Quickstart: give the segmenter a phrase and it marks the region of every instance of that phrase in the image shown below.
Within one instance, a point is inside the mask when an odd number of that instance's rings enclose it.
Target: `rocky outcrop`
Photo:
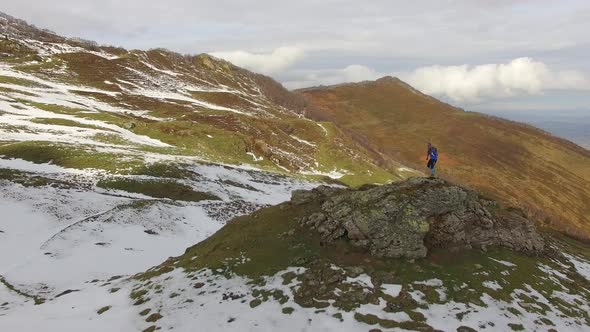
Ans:
[[[346,239],[355,246],[368,249],[374,256],[416,258],[425,257],[429,248],[439,247],[458,248],[478,247],[484,249],[490,246],[503,246],[518,251],[534,254],[542,252],[545,248],[544,240],[537,231],[533,222],[529,221],[518,209],[502,209],[497,202],[483,198],[478,193],[436,178],[413,178],[402,182],[380,186],[370,186],[357,189],[341,189],[322,186],[310,191],[297,191],[293,193],[291,204],[297,205],[310,204],[309,214],[300,221],[301,225],[317,231],[324,242],[329,243],[338,239]]]

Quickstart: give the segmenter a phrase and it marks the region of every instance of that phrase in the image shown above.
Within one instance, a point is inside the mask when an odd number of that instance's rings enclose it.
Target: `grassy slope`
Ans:
[[[354,310],[361,304],[372,300],[372,295],[361,299],[347,296],[357,291],[340,282],[326,281],[318,291],[317,283],[307,282],[312,279],[329,280],[333,264],[342,267],[346,270],[359,269],[370,275],[374,282],[403,284],[402,294],[395,298],[384,297],[396,311],[405,311],[413,319],[403,325],[390,321],[379,321],[372,315],[355,314],[355,319],[370,324],[378,323],[383,327],[404,327],[409,329],[430,328],[417,311],[428,308],[409,299],[408,291],[417,290],[424,292],[428,303],[447,303],[452,301],[482,305],[481,299],[484,294],[497,300],[511,302],[516,290],[531,287],[538,291],[566,315],[590,322],[590,316],[574,303],[565,303],[555,292],[561,291],[586,297],[590,296],[586,289],[588,282],[576,272],[572,265],[561,258],[532,257],[493,247],[486,253],[476,250],[452,252],[442,249],[431,252],[428,257],[411,263],[406,260],[377,258],[352,246],[343,240],[324,246],[315,233],[298,226],[298,220],[318,208],[313,202],[300,207],[285,203],[280,205],[262,209],[250,215],[236,218],[215,234],[204,241],[190,248],[180,257],[170,259],[159,266],[135,277],[148,285],[156,277],[180,267],[186,271],[188,278],[196,271],[207,268],[229,277],[235,274],[253,279],[252,284],[262,283],[261,277],[273,275],[291,266],[303,266],[308,269],[303,276],[296,277],[304,282],[295,294],[295,301],[303,307],[325,308],[325,301],[334,300],[334,306],[346,311]],[[590,252],[580,243],[570,239],[562,239],[555,243],[566,251],[589,259]],[[541,300],[523,296],[515,296],[522,305],[513,312],[518,316],[522,314],[520,310],[541,313],[533,305],[540,305]],[[539,267],[543,264],[563,272],[570,279],[567,288],[552,279]],[[434,288],[415,282],[435,278],[441,280],[447,292],[447,298],[440,298]],[[502,287],[493,291],[485,286],[485,280],[496,280]],[[138,294],[149,302],[148,290],[140,287],[131,296]],[[514,266],[509,268],[492,259],[512,262]],[[295,276],[284,273],[285,284]],[[334,294],[336,288],[345,289],[342,296]]]
[[[440,157],[438,170],[442,176],[496,197],[513,205],[518,205],[533,213],[540,221],[551,222],[553,227],[572,235],[590,239],[590,152],[569,142],[552,136],[536,128],[476,113],[465,112],[415,91],[399,80],[386,78],[377,81],[303,90],[299,92],[308,97],[318,109],[307,114],[311,118],[331,121],[358,141],[379,151],[384,164],[393,160],[421,169],[425,168],[426,144],[430,138],[439,149]]]
[[[298,115],[306,105],[304,99],[287,91],[278,83],[267,77],[255,74],[207,55],[185,56],[164,50],[130,51],[119,49],[95,48],[116,53],[120,57],[111,60],[86,52],[56,54],[35,64],[18,65],[13,68],[36,76],[77,86],[88,87],[119,93],[115,96],[103,93],[78,91],[77,93],[123,109],[148,111],[150,116],[163,119],[159,121],[123,113],[91,112],[57,105],[34,102],[21,93],[14,105],[23,104],[51,112],[107,122],[162,141],[174,147],[170,149],[135,147],[167,154],[196,155],[211,161],[232,164],[252,164],[258,167],[275,171],[289,170],[295,173],[314,170],[325,173],[337,171],[347,174],[341,181],[354,186],[366,183],[381,183],[405,177],[395,171],[389,172],[374,164],[366,156],[370,153],[338,129],[326,123],[323,129],[315,123]],[[126,93],[114,81],[129,90],[139,86],[155,91],[165,91],[165,87],[171,85],[217,88],[222,85],[242,94],[211,91],[193,91],[193,97],[220,106],[234,108],[256,116],[252,116],[223,111],[216,111],[178,100],[154,98]],[[7,63],[20,63],[32,60],[36,53],[14,40],[2,40],[0,46],[9,56],[0,60]],[[69,120],[34,119],[32,122],[65,126],[88,127]],[[101,135],[94,137],[94,141],[123,145],[127,143],[113,135]],[[0,83],[9,83],[29,87],[34,86],[33,82],[0,76]],[[153,66],[175,74],[169,75],[153,69]],[[264,159],[255,160],[246,152],[251,152]],[[10,156],[18,157],[18,152],[14,148]],[[47,37],[57,38],[56,42],[65,42],[59,36]],[[137,76],[138,71],[151,79]],[[71,165],[78,162],[68,163],[67,158],[62,161]],[[0,92],[13,93],[14,89]],[[298,138],[311,143],[307,145]]]

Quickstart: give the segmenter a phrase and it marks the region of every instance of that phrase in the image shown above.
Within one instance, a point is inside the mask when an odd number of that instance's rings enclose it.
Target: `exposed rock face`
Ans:
[[[374,255],[382,257],[395,257],[418,258],[426,256],[428,248],[439,247],[461,248],[476,247],[484,249],[488,246],[497,245],[533,254],[542,252],[545,248],[544,240],[538,233],[533,223],[525,218],[519,210],[502,210],[496,202],[481,197],[475,192],[449,183],[439,178],[413,178],[403,182],[380,186],[374,186],[357,189],[339,189],[322,186],[311,191],[297,191],[293,193],[291,203],[297,205],[312,203],[320,205],[319,210],[315,209],[306,217],[301,220],[302,225],[316,230],[324,241],[330,242],[340,238],[347,238],[353,245],[368,249]]]

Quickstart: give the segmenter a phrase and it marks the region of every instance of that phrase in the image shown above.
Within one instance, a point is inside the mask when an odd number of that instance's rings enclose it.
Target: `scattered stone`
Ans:
[[[144,230],[144,232],[150,235],[157,235],[159,234],[155,231],[148,229],[149,230]]]

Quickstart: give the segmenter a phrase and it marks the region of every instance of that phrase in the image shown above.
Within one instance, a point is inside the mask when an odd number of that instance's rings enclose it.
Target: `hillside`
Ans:
[[[62,37],[0,12],[0,327],[0,331],[165,331],[370,331],[581,330],[590,325],[590,252],[586,244],[535,225],[534,216],[512,206],[523,202],[544,207],[547,199],[557,199],[549,208],[566,208],[576,218],[587,208],[587,151],[528,127],[457,110],[390,78],[378,82],[290,92],[271,79],[207,55],[183,55],[162,49],[145,51],[98,45],[91,41]],[[468,128],[453,127],[452,137],[473,140],[450,149],[432,137],[442,152],[443,179],[423,177],[424,143],[417,138],[435,126],[452,124],[476,124],[488,133],[480,137]],[[488,189],[486,194],[451,182],[469,170],[459,162],[474,152],[497,182],[490,189],[482,185],[487,177],[469,187]],[[546,173],[522,173],[516,183],[503,182],[517,165],[530,166],[512,150],[551,164]],[[393,121],[388,114],[391,104],[404,111]],[[493,199],[493,189],[506,190],[503,203]],[[544,175],[549,179],[523,188],[525,181],[536,181]],[[584,219],[571,219],[570,225],[583,225]],[[579,178],[575,186],[567,187],[575,174]],[[570,162],[569,173],[559,168]]]
[[[590,152],[570,142],[550,135],[534,127],[459,109],[423,94],[396,78],[387,77],[376,81],[305,89],[298,91],[315,106],[306,113],[308,118],[323,121],[330,121],[360,144],[377,152],[380,156],[374,161],[387,168],[394,160],[419,170],[425,169],[426,144],[430,139],[439,151],[440,157],[437,169],[440,176],[476,189],[512,205],[522,207],[541,223],[581,238],[590,239]]]
[[[0,284],[0,329],[8,331],[103,331],[115,328],[126,331],[193,330],[196,325],[208,331],[335,330],[343,331],[392,330],[418,331],[531,330],[583,331],[589,324],[590,254],[586,245],[564,237],[543,237],[518,209],[506,208],[474,192],[439,179],[415,178],[385,186],[366,186],[355,190],[323,186],[312,190],[313,184],[261,172],[210,165],[185,165],[183,169],[193,175],[183,183],[209,196],[194,200],[159,198],[118,190],[106,190],[91,185],[96,174],[53,166],[2,160],[2,167],[11,167],[10,180],[0,180],[1,208],[5,217],[0,227],[0,248],[4,254],[0,256],[2,271]],[[261,205],[280,204],[259,209]]]
[[[64,38],[34,27],[3,14],[0,20],[0,155],[42,162],[52,161],[63,166],[83,168],[90,164],[95,168],[127,169],[141,163],[145,153],[160,155],[160,160],[186,156],[200,160],[237,165],[248,164],[261,169],[320,177],[332,177],[351,185],[400,179],[411,175],[403,169],[387,172],[370,162],[369,151],[357,144],[330,123],[318,123],[300,116],[308,108],[304,99],[289,92],[271,78],[250,72],[208,55],[188,56],[161,49],[142,51],[100,46],[91,42]],[[107,166],[99,157],[112,160]]]

